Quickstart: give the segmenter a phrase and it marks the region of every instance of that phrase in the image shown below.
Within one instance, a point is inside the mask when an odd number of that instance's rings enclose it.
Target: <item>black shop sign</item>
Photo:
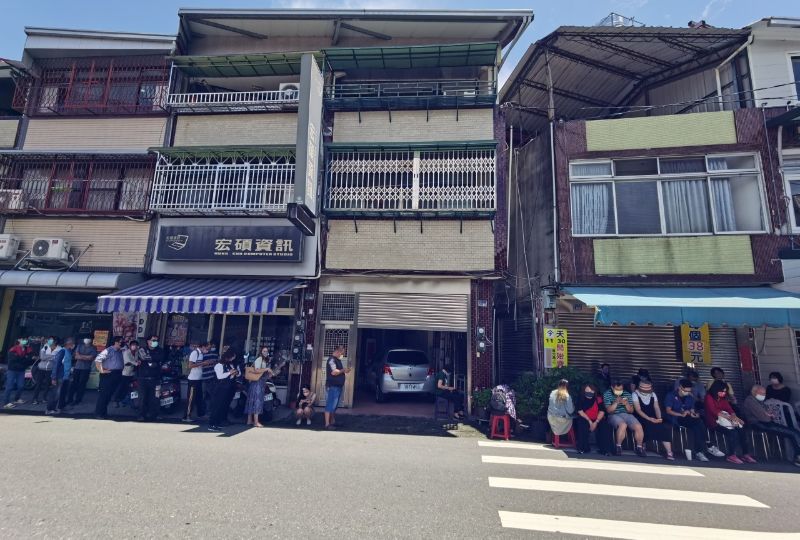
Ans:
[[[160,226],[157,259],[163,261],[262,262],[301,262],[304,235],[294,226],[255,227],[251,226]]]

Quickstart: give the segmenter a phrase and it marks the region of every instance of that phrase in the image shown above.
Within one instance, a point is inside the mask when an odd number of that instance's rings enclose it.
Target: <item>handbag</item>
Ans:
[[[720,416],[717,419],[717,424],[721,427],[725,428],[726,429],[734,429],[734,425],[732,421],[727,418]]]
[[[256,382],[260,380],[262,375],[263,374],[256,373],[252,367],[247,367],[245,371],[245,379],[250,382]]]

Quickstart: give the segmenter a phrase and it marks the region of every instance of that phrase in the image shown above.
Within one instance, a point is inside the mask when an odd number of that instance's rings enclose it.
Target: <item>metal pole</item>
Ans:
[[[253,319],[253,315],[249,313],[248,318],[248,328],[246,342],[246,349],[243,353],[248,354],[252,345],[251,340],[252,327]]]
[[[224,342],[226,327],[227,317],[227,313],[223,315],[222,320],[222,324],[220,342],[220,348]]]

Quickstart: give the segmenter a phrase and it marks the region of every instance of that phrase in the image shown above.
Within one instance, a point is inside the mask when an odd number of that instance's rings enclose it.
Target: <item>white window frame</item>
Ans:
[[[706,172],[690,173],[661,174],[661,159],[678,158],[700,158],[701,155],[691,155],[675,156],[671,155],[657,156],[657,168],[659,172],[658,176],[647,175],[627,177],[629,176],[615,176],[614,159],[653,159],[653,156],[614,158],[586,159],[570,161],[568,169],[570,173],[570,197],[572,197],[572,184],[587,183],[611,183],[613,200],[614,216],[614,233],[594,234],[582,234],[574,232],[574,219],[570,204],[571,227],[571,236],[576,237],[594,238],[613,237],[678,237],[740,235],[754,235],[767,234],[769,227],[769,215],[760,154],[752,152],[727,152],[702,155],[706,164]],[[762,230],[718,231],[714,206],[712,202],[711,182],[714,178],[756,176],[760,200],[759,204],[762,224]],[[702,179],[706,180],[712,231],[695,233],[667,233],[663,196],[662,183],[680,179]],[[619,233],[619,216],[617,204],[616,184],[620,182],[656,182],[661,226],[661,233],[644,234]],[[728,169],[720,171],[709,171],[708,162],[709,158],[734,157],[738,156],[753,157],[754,167],[745,169]],[[612,176],[571,176],[572,164],[601,163],[610,162],[612,166]],[[792,210],[792,224],[794,224],[794,214]],[[800,180],[800,176],[790,178]],[[788,189],[788,179],[785,187]],[[799,225],[796,230],[800,231]]]
[[[800,182],[800,173],[787,174],[781,171],[784,181],[784,200],[787,201],[789,224],[789,230],[790,234],[800,234],[800,225],[796,225],[795,213],[791,190],[791,182],[795,181]],[[794,158],[800,159],[800,149],[785,149],[783,152],[783,156],[790,156]]]
[[[796,103],[800,102],[800,92],[798,89],[798,84],[800,84],[800,80],[796,80],[793,67],[793,59],[797,58],[800,62],[800,50],[798,51],[793,51],[787,52],[788,80],[792,83],[791,90],[794,94]]]

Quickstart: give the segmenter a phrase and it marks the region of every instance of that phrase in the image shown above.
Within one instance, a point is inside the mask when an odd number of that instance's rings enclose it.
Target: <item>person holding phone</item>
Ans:
[[[236,355],[233,350],[229,350],[222,354],[220,362],[216,364],[214,368],[217,379],[217,382],[212,400],[211,413],[209,421],[208,431],[216,432],[221,431],[222,425],[227,422],[228,411],[236,388],[235,380],[240,374],[233,364]]]
[[[346,352],[346,346],[342,344],[336,346],[332,354],[326,361],[326,402],[324,415],[325,419],[325,429],[332,430],[337,429],[335,418],[335,413],[337,409],[346,380],[346,375],[350,373],[350,368],[344,368],[341,358],[345,356]]]
[[[625,381],[615,378],[611,387],[604,394],[603,399],[609,423],[615,434],[615,454],[618,456],[622,455],[622,444],[625,439],[627,430],[630,429],[634,434],[637,455],[641,457],[647,457],[643,446],[644,432],[641,424],[633,414],[634,410],[632,397],[631,393],[624,389]]]
[[[295,413],[296,419],[296,425],[300,426],[304,419],[306,424],[310,426],[314,411],[313,407],[316,400],[316,395],[311,390],[309,385],[303,385],[296,399],[296,409]]]

